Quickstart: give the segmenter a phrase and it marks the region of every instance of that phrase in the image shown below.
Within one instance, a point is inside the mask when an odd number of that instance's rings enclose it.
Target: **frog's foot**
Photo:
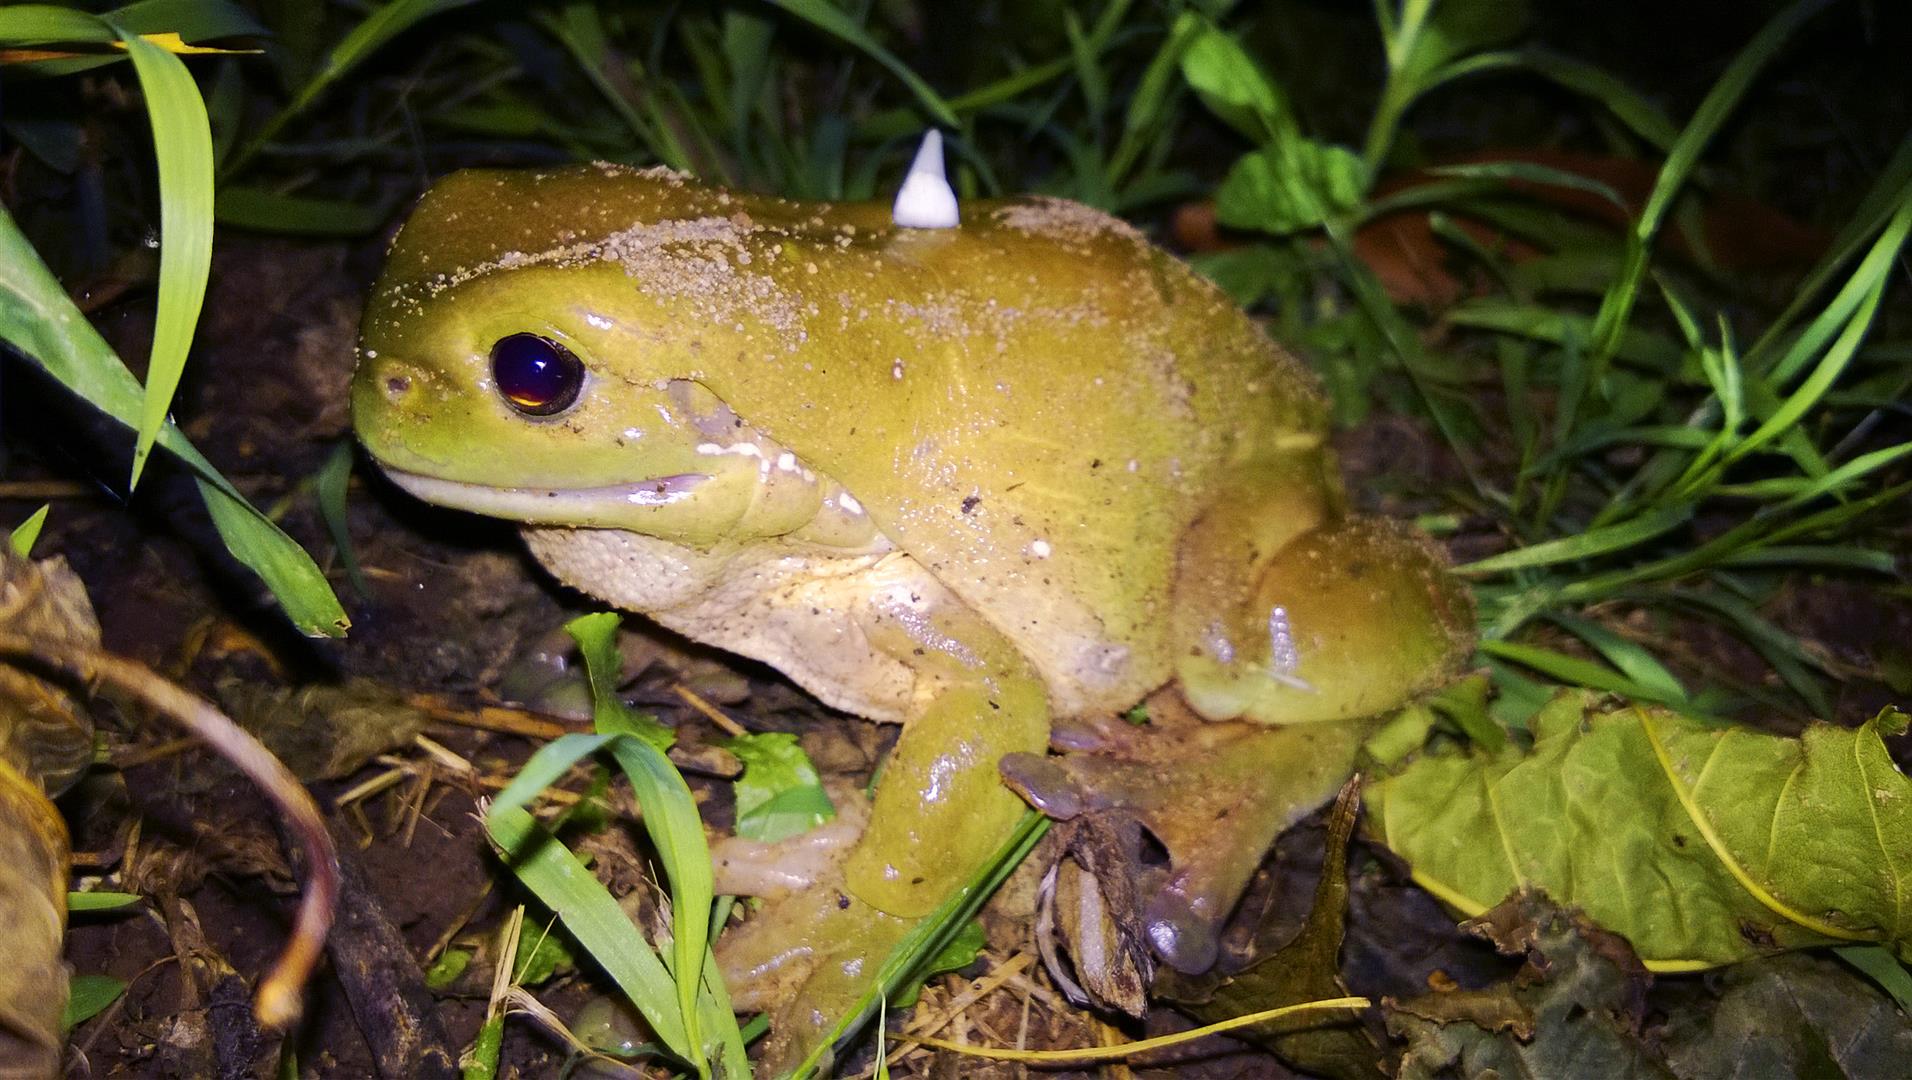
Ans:
[[[843,860],[862,835],[869,821],[869,802],[860,789],[833,782],[825,785],[837,815],[830,821],[797,835],[773,842],[756,841],[736,836],[712,836],[710,843],[715,889],[718,894],[751,896],[782,904],[791,896],[817,886],[841,888]]]
[[[996,766],[1006,754],[1039,752],[1048,744],[1048,704],[1044,686],[1007,640],[941,590],[935,581],[923,580],[872,603],[860,624],[872,646],[908,665],[914,676],[909,711],[900,737],[882,767],[866,830],[844,854],[838,871],[775,906],[766,916],[733,929],[719,941],[719,960],[740,988],[733,1001],[740,1007],[769,1009],[773,1033],[760,1058],[766,1075],[780,1075],[801,1062],[874,987],[884,962],[904,936],[989,863],[1027,808],[1002,782]]]
[[[1167,866],[1151,861],[1138,834],[1131,857],[1142,904],[1143,933],[1164,960],[1178,970],[1196,974],[1215,963],[1221,928],[1275,836],[1330,798],[1351,771],[1365,724],[1319,724],[1274,728],[1244,723],[1207,723],[1192,716],[1171,693],[1163,693],[1150,701],[1151,723],[1144,728],[1111,719],[1057,734],[1058,747],[1078,751],[1059,758],[1020,754],[1004,759],[1004,777],[1035,806],[1058,819],[1093,813],[1138,821],[1167,853]]]
[[[756,1052],[764,1075],[783,1075],[826,1037],[835,1021],[849,1013],[893,948],[919,920],[894,917],[872,908],[842,889],[839,881],[822,883],[773,903],[747,922],[731,928],[718,940],[716,955],[732,994],[733,1006],[741,1012],[767,1012],[771,1021],[770,1033]]]

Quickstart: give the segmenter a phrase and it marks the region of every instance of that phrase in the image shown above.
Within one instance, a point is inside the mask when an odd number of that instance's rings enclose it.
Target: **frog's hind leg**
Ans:
[[[1309,528],[1288,534],[1216,527],[1213,546],[1187,563],[1175,606],[1184,617],[1178,673],[1181,699],[1164,694],[1151,701],[1149,729],[1137,731],[1117,722],[1093,723],[1076,736],[1077,748],[1095,751],[1052,759],[1020,754],[1004,770],[1029,799],[1054,817],[1099,813],[1123,816],[1143,824],[1168,853],[1167,867],[1137,863],[1144,880],[1144,932],[1158,953],[1176,969],[1205,970],[1216,958],[1221,928],[1276,834],[1328,799],[1352,770],[1369,718],[1386,712],[1444,678],[1466,652],[1470,617],[1466,599],[1425,539],[1387,522],[1325,515]]]
[[[1291,724],[1359,718],[1382,713],[1447,677],[1471,646],[1472,611],[1464,589],[1446,570],[1444,557],[1423,536],[1387,520],[1348,517],[1329,519],[1264,556],[1232,592],[1196,609],[1212,613],[1183,631],[1188,640],[1177,669],[1189,705],[1209,719],[1243,718],[1264,724]]]
[[[924,573],[875,591],[855,619],[870,644],[910,665],[916,673],[915,696],[897,743],[882,767],[868,827],[844,860],[842,881],[822,882],[787,900],[776,922],[733,929],[721,952],[728,974],[741,976],[755,1002],[771,1007],[773,1024],[764,1063],[773,1076],[801,1060],[853,1006],[901,938],[986,863],[1009,835],[1026,806],[1001,780],[996,765],[1006,753],[1044,751],[1049,738],[1048,702],[1042,683],[1013,645]]]

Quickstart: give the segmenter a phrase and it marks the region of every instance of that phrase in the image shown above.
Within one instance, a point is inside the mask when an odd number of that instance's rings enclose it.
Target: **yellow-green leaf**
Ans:
[[[1768,952],[1815,945],[1877,942],[1906,957],[1912,934],[1912,783],[1892,765],[1881,736],[1904,729],[1905,717],[1893,710],[1852,730],[1818,722],[1796,739],[1708,724],[1651,706],[1598,712],[1591,696],[1564,694],[1534,716],[1531,751],[1433,753],[1368,789],[1369,829],[1411,866],[1416,880],[1458,911],[1476,916],[1519,888],[1538,888],[1628,938],[1650,968],[1688,970],[1730,963]]]

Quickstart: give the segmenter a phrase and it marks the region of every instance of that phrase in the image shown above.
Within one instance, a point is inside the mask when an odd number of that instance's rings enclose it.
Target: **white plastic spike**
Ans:
[[[931,129],[926,133],[894,202],[893,223],[900,228],[954,228],[960,223],[957,198],[946,178],[940,130]]]

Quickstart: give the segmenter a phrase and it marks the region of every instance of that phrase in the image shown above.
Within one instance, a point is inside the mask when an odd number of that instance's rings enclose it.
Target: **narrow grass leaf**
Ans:
[[[189,352],[206,289],[210,267],[213,219],[213,161],[210,127],[202,97],[182,61],[130,31],[118,29],[140,80],[155,144],[161,212],[159,285],[152,345],[128,488],[136,487],[154,443],[167,416]]]
[[[799,17],[859,50],[883,66],[907,87],[934,120],[950,128],[960,128],[961,123],[951,106],[907,65],[874,39],[852,18],[825,0],[768,0],[772,5]]]
[[[1840,959],[1864,974],[1892,996],[1901,1010],[1912,1012],[1912,972],[1908,972],[1906,965],[1889,950],[1877,945],[1841,946],[1833,950]]]
[[[1516,663],[1567,684],[1622,695],[1630,699],[1674,706],[1683,705],[1686,697],[1684,691],[1669,693],[1630,678],[1601,663],[1570,656],[1542,647],[1501,640],[1483,640],[1478,647],[1480,652],[1491,657]]]
[[[1025,813],[1010,836],[973,878],[943,901],[897,944],[880,968],[876,978],[827,1035],[793,1071],[788,1080],[804,1080],[815,1075],[821,1057],[867,1022],[899,989],[917,977],[923,967],[966,930],[969,920],[1027,855],[1046,832],[1051,822],[1041,814]]]
[[[1640,602],[1673,602],[1694,610],[1727,626],[1741,640],[1753,648],[1779,676],[1788,689],[1809,707],[1814,715],[1824,718],[1831,714],[1831,705],[1825,694],[1822,680],[1814,674],[1814,669],[1825,671],[1825,661],[1806,648],[1796,636],[1782,630],[1760,615],[1753,605],[1720,589],[1677,589],[1639,597]]]
[[[370,593],[356,556],[347,518],[349,484],[355,455],[352,442],[348,440],[334,448],[315,476],[313,488],[318,509],[333,543],[335,552],[355,591],[362,597],[369,597]]]
[[[1792,429],[1819,401],[1839,378],[1868,331],[1884,293],[1886,278],[1880,277],[1813,371],[1785,401],[1783,405],[1725,455],[1725,464],[1744,458],[1781,434]],[[1903,219],[1912,225],[1912,206]]]
[[[504,854],[514,874],[557,915],[580,945],[619,987],[670,1051],[682,1060],[692,1061],[692,1052],[678,1008],[671,974],[606,889],[577,857],[540,828],[522,807],[504,804],[502,797],[486,815],[486,829]]]
[[[1454,61],[1428,82],[1427,87],[1463,77],[1509,69],[1531,71],[1570,91],[1597,102],[1641,138],[1663,152],[1671,148],[1679,136],[1679,129],[1660,108],[1608,70],[1582,61],[1537,50],[1480,53]]]
[[[225,173],[236,172],[276,137],[288,122],[304,112],[336,83],[389,41],[426,18],[470,4],[476,0],[392,0],[375,8],[329,51],[316,72],[299,89],[290,102],[264,124],[234,157],[225,163]]]
[[[1472,576],[1500,573],[1576,561],[1638,545],[1676,528],[1690,520],[1694,509],[1689,505],[1676,505],[1656,509],[1624,522],[1519,548],[1455,567],[1455,572]]]
[[[16,557],[29,558],[50,512],[50,504],[45,504],[35,511],[24,521],[10,532],[7,543],[9,549]]]
[[[110,26],[95,16],[75,9],[41,4],[19,4],[0,9],[0,44],[19,45],[84,42],[107,43],[117,39],[117,34]]]
[[[15,347],[76,395],[129,428],[139,421],[142,391],[139,384],[69,298],[7,214],[0,211],[0,339]],[[322,573],[302,548],[255,508],[170,424],[161,429],[157,439],[197,474],[198,487],[224,543],[233,556],[261,576],[300,633],[339,637],[350,623]]]
[[[390,214],[390,207],[383,205],[368,206],[346,200],[277,193],[260,188],[227,186],[218,191],[214,213],[219,224],[258,232],[317,237],[354,237],[367,235],[379,228]]]
[[[1737,553],[1722,559],[1719,566],[1735,568],[1802,567],[1890,575],[1897,572],[1898,560],[1889,552],[1852,545],[1814,545],[1810,546],[1776,545],[1751,551]]]
[[[1631,680],[1654,691],[1662,701],[1685,702],[1688,695],[1684,685],[1648,651],[1637,643],[1623,638],[1595,621],[1556,612],[1550,619],[1594,648],[1611,664]]]
[[[705,1062],[704,1017],[699,1001],[707,984],[722,992],[721,973],[706,967],[714,890],[711,858],[694,798],[683,778],[657,745],[650,729],[659,725],[631,714],[615,695],[615,683],[621,672],[621,656],[615,648],[615,631],[621,620],[615,613],[600,613],[573,620],[566,628],[579,643],[593,687],[596,726],[600,734],[620,736],[604,745],[626,774],[642,812],[642,823],[663,864],[672,901],[672,969],[680,1013],[689,1043],[698,1050],[693,1063]],[[734,1016],[727,1016],[713,1033],[736,1028]]]
[[[1604,299],[1596,319],[1592,348],[1598,370],[1612,354],[1629,319],[1647,263],[1652,240],[1673,200],[1697,165],[1699,156],[1738,104],[1756,76],[1798,26],[1827,5],[1831,0],[1800,0],[1771,19],[1731,63],[1707,95],[1671,147],[1653,188],[1628,240],[1627,256],[1620,274]]]
[[[1912,199],[1912,138],[1902,139],[1898,148],[1853,215],[1818,262],[1794,290],[1792,298],[1746,353],[1749,367],[1760,371],[1770,366],[1764,361],[1768,352],[1787,336],[1794,321],[1843,267],[1866,246],[1867,239],[1883,229],[1890,218]]]
[[[142,901],[144,897],[139,894],[105,890],[69,892],[67,899],[68,911],[72,913],[90,913],[121,910]]]

